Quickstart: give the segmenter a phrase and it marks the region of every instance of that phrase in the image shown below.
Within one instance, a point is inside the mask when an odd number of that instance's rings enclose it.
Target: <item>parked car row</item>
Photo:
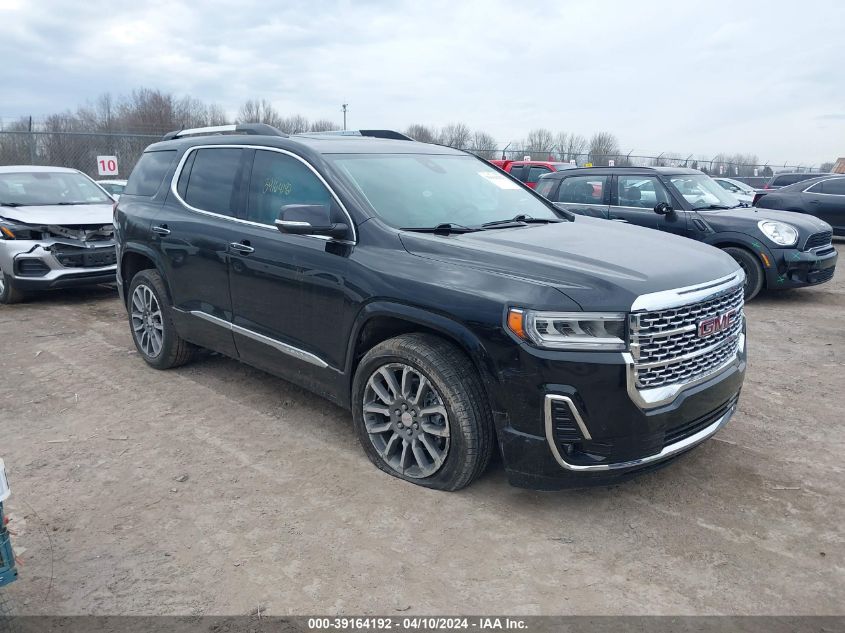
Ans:
[[[797,202],[781,212],[779,201],[764,210],[747,207],[707,175],[692,169],[664,167],[579,168],[543,175],[535,190],[563,209],[573,213],[633,224],[686,237],[718,247],[733,257],[745,272],[745,299],[753,299],[764,287],[773,290],[809,286],[829,281],[833,276],[838,254],[832,243],[831,224],[809,215],[795,213]],[[817,208],[822,213],[838,204],[830,201],[836,196],[828,196]],[[839,195],[838,200],[840,218],[845,216],[845,196]],[[817,185],[831,187],[832,179],[824,180]],[[788,187],[770,195],[775,196],[792,188]],[[845,185],[845,176],[836,180]],[[828,216],[835,221],[835,211]]]
[[[13,290],[20,284],[20,259],[60,260],[69,246],[86,252],[112,248],[112,268],[136,348],[147,365],[164,371],[190,362],[200,347],[212,350],[288,379],[350,410],[364,453],[383,472],[428,487],[456,491],[483,473],[495,449],[499,451],[512,484],[543,489],[601,483],[662,466],[715,434],[735,413],[746,367],[744,301],[766,285],[773,288],[821,283],[832,276],[836,261],[828,224],[796,213],[747,208],[713,180],[696,170],[659,168],[574,168],[567,164],[507,164],[496,166],[459,150],[417,142],[379,130],[288,136],[265,124],[175,131],[145,150],[113,210],[113,237],[98,215],[85,222],[37,215],[95,204],[61,183],[59,198],[43,199],[17,169],[0,212],[1,247],[13,246],[0,264]],[[530,173],[538,165],[548,169],[542,177]],[[70,260],[84,269],[86,258]]]

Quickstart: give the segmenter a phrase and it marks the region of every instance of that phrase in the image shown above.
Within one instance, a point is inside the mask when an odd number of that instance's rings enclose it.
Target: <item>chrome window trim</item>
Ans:
[[[329,367],[328,363],[316,355],[273,338],[253,331],[202,311],[193,310],[188,313],[194,316],[269,346],[287,355],[302,361],[307,362],[321,368],[325,368]]]
[[[307,161],[293,152],[279,148],[247,144],[204,144],[191,146],[183,154],[171,180],[170,191],[179,202],[186,208],[194,212],[243,224],[267,229],[279,233],[278,228],[274,225],[265,224],[200,209],[189,204],[180,195],[177,188],[178,182],[187,159],[192,152],[201,149],[250,149],[277,152],[291,157],[301,162],[316,176],[327,190],[346,216],[353,236],[353,240],[333,240],[325,236],[313,235],[298,236],[339,242],[353,245],[357,243],[357,230],[350,214],[330,185],[314,167]]]
[[[687,304],[705,301],[735,289],[736,286],[740,286],[744,283],[745,273],[739,269],[733,273],[712,281],[685,287],[645,294],[637,297],[631,306],[631,312],[664,310],[679,307]]]
[[[845,178],[845,177],[831,177],[816,182],[802,190],[801,189],[801,193],[811,193],[815,195],[820,195],[841,196],[845,195],[845,194],[834,194],[823,192],[808,191],[814,186],[823,184],[825,182],[832,180],[839,180]]]
[[[729,410],[713,423],[696,433],[675,443],[665,446],[660,452],[638,459],[608,464],[586,465],[577,465],[566,462],[555,448],[552,444],[552,451],[557,463],[566,470],[580,472],[598,472],[632,468],[664,460],[700,444],[714,435],[728,422],[737,409],[737,405],[735,403]]]

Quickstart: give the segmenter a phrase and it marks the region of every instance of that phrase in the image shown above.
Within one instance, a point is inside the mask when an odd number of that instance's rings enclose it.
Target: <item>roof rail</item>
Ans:
[[[230,132],[245,134],[286,137],[288,136],[276,128],[267,124],[261,123],[244,123],[242,124],[234,124],[196,128],[176,130],[168,133],[164,135],[162,140],[170,140],[186,136],[219,134]]]
[[[304,136],[360,136],[387,139],[412,141],[415,140],[402,133],[391,130],[375,129],[369,130],[341,130],[314,132],[305,132],[297,135]]]

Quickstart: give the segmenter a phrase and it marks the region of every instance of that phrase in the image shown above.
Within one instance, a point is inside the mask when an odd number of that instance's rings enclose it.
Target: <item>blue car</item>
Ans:
[[[5,472],[4,462],[0,458],[0,587],[10,583],[17,579],[17,571],[9,533],[6,527],[6,520],[4,514],[4,503],[9,497],[10,491]]]

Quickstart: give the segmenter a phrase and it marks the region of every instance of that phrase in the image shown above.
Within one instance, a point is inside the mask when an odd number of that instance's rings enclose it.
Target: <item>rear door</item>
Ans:
[[[577,214],[608,219],[609,215],[609,200],[608,196],[609,190],[608,183],[611,177],[604,175],[574,175],[561,179],[559,188],[550,194],[555,205],[561,208]]]
[[[171,191],[161,213],[156,218],[151,228],[153,240],[161,255],[174,307],[182,313],[190,324],[183,336],[194,343],[233,356],[237,354],[229,324],[232,317],[232,306],[229,289],[229,244],[238,225],[237,215],[241,204],[241,181],[244,165],[244,149],[223,146],[207,146],[189,149],[184,156],[176,176],[176,192]]]

